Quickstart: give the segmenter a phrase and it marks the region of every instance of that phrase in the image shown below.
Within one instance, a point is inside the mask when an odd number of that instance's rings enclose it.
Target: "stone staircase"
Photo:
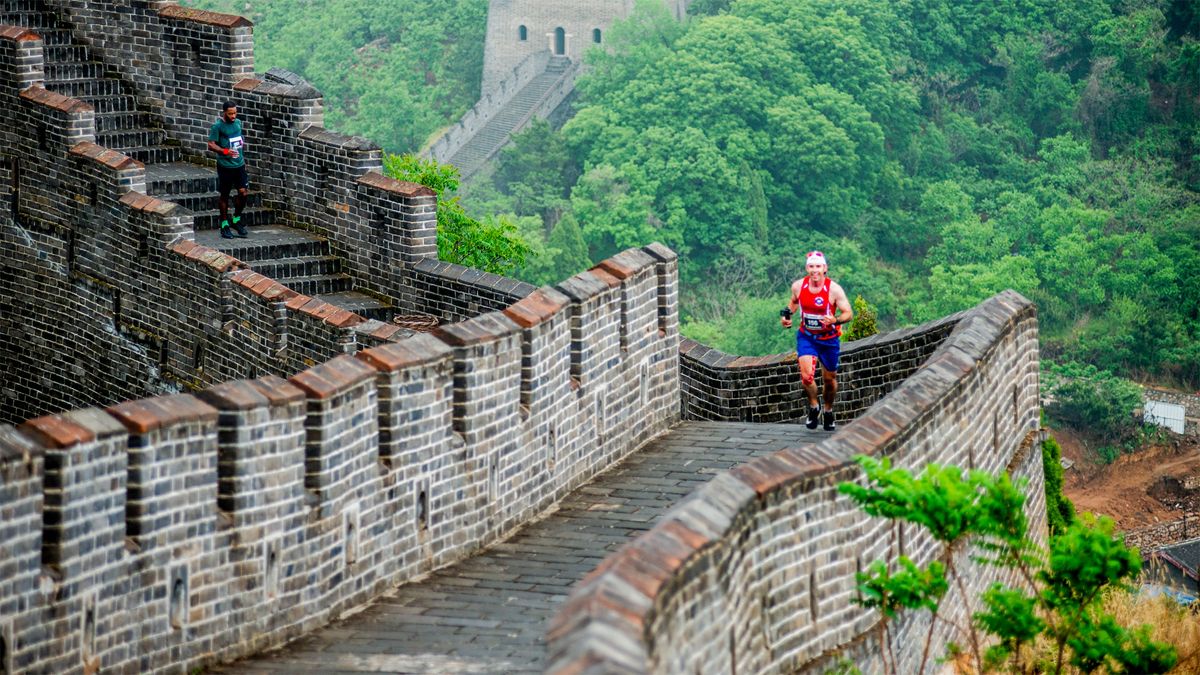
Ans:
[[[49,10],[41,0],[0,0],[0,24],[19,25],[32,29],[42,37],[44,45],[45,89],[87,102],[95,108],[96,142],[145,163],[176,162],[183,156],[180,146],[168,139],[159,116],[138,108],[136,93],[130,85],[109,73],[87,45],[76,43],[69,28],[61,24],[55,13]]]
[[[194,213],[195,242],[234,255],[260,273],[280,281],[299,293],[316,297],[369,318],[389,321],[394,313],[391,305],[355,290],[352,278],[345,271],[345,261],[334,255],[330,241],[315,234],[279,224],[276,213],[262,205],[262,194],[251,192],[243,222],[251,228],[249,238],[223,239],[219,234],[215,169],[183,162],[181,145],[168,137],[160,114],[139,107],[133,87],[110,73],[87,45],[75,42],[71,32],[41,0],[0,0],[0,24],[17,25],[32,29],[44,39],[45,89],[87,102],[95,108],[96,143],[120,152],[146,164],[147,194],[176,203]]]
[[[371,319],[390,320],[395,311],[391,306],[377,298],[355,290],[353,280],[345,271],[345,260],[333,254],[330,240],[313,233],[279,224],[274,210],[262,206],[262,193],[250,192],[243,220],[250,228],[250,236],[246,238],[222,239],[219,233],[219,213],[217,209],[216,175],[214,170],[187,163],[149,164],[146,169],[147,193],[164,200],[171,201],[193,212],[195,240],[199,244],[228,253],[248,264],[254,271],[281,282],[296,292],[318,298]]]
[[[570,60],[562,56],[553,56],[550,60],[545,70],[514,95],[494,117],[490,120],[460,149],[448,161],[458,168],[461,176],[465,178],[476,172],[498,151],[505,145],[518,126],[527,120],[536,105],[551,88],[559,81],[570,66]]]

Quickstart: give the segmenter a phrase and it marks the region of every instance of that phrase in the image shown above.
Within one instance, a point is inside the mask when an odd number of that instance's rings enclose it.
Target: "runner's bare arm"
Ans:
[[[837,319],[836,323],[841,324],[848,324],[853,318],[852,307],[845,292],[839,284],[831,282],[830,294],[831,300],[835,303]]]
[[[799,297],[802,286],[802,280],[798,280],[793,282],[790,293],[790,300],[787,306],[789,311],[794,314],[799,308]],[[781,325],[786,328],[790,328],[792,324],[791,319],[781,318]]]

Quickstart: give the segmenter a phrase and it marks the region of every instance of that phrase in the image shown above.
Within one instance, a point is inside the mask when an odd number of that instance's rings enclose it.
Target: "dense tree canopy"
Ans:
[[[729,351],[757,354],[789,348],[771,308],[781,306],[807,250],[822,249],[830,257],[832,277],[877,308],[882,329],[961,310],[1002,289],[1012,287],[1038,303],[1044,354],[1194,387],[1200,386],[1200,14],[1191,0],[696,0],[686,21],[676,21],[657,0],[640,0],[632,16],[606,31],[605,50],[592,50],[572,119],[558,132],[540,124],[515,141],[492,169],[464,188],[462,200],[473,213],[509,214],[532,250],[521,276],[540,283],[560,278],[627,247],[659,240],[680,252],[684,332]],[[375,138],[393,150],[411,150],[472,104],[479,79],[486,0],[421,0],[383,5],[336,0],[246,0],[237,7],[257,20],[258,65],[293,68],[327,93],[329,125]],[[231,9],[232,0],[192,0],[192,4]]]
[[[437,130],[448,125],[477,101],[481,76],[487,0],[414,0],[403,2],[370,2],[351,0],[185,0],[182,4],[211,10],[245,15],[255,22],[255,58],[258,71],[278,66],[302,75],[326,96],[326,125],[342,132],[367,136],[394,152],[414,152]]]

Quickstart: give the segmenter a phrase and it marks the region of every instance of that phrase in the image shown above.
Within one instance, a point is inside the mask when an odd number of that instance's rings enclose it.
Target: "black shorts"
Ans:
[[[218,187],[219,194],[226,195],[232,190],[248,188],[248,173],[245,164],[239,167],[217,167]]]

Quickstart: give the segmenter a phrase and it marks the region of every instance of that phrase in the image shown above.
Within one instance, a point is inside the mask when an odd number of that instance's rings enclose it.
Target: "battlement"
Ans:
[[[394,586],[492,544],[680,419],[795,420],[799,398],[792,357],[735,357],[679,338],[677,256],[659,244],[630,249],[555,285],[542,288],[436,260],[436,197],[428,188],[383,177],[379,146],[324,129],[321,94],[305,84],[254,74],[250,22],[158,1],[130,3],[35,0],[69,28],[0,27],[0,103],[10,112],[0,130],[0,251],[0,418],[17,426],[0,425],[0,542],[0,672],[176,671],[260,651],[303,634]],[[828,482],[845,472],[848,448],[1015,471],[1036,478],[1018,437],[1036,427],[1036,319],[1029,303],[1009,293],[971,312],[846,347],[846,410],[862,418],[811,455],[775,457],[720,479],[674,519],[691,529],[684,544],[704,544],[694,556],[671,542],[666,564],[645,577],[655,587],[632,605],[657,647],[625,641],[655,669],[672,669],[683,658],[703,670],[756,667],[770,660],[735,634],[730,658],[715,652],[726,639],[708,624],[753,607],[753,587],[829,563],[828,588],[844,592],[848,542],[883,542],[882,532],[860,522],[846,541],[813,530],[820,552],[783,533],[810,506],[840,522],[848,517],[829,496]],[[267,237],[222,250],[199,241],[201,180],[164,178],[154,167],[187,158],[204,164],[207,130],[224,98],[237,102],[247,132],[256,198],[343,262],[356,287],[399,310],[434,315],[444,322],[430,334],[416,334],[341,306],[256,269],[252,255],[276,245]],[[602,646],[575,602],[550,637],[561,664]],[[728,591],[705,570],[777,553],[796,565],[740,574]],[[621,555],[580,591],[587,607],[615,581],[604,570],[647,571]],[[868,627],[862,617],[822,617],[820,645]],[[93,51],[101,64],[47,64],[50,42]],[[139,114],[159,125],[131,133],[113,120]],[[791,605],[763,630],[782,631],[796,616]],[[102,71],[109,79],[63,79],[63,73]],[[694,622],[681,607],[694,601],[707,608]],[[730,526],[699,525],[714,512]],[[294,255],[318,259],[303,244]]]
[[[405,579],[464,557],[542,511],[570,490],[664,430],[678,414],[677,328],[673,314],[663,314],[659,280],[675,263],[633,249],[603,266],[581,274],[555,288],[540,288],[502,312],[491,312],[417,336],[330,360],[285,379],[275,376],[226,382],[192,394],[169,395],[47,416],[0,429],[0,493],[13,512],[0,527],[0,538],[12,542],[13,573],[2,577],[6,637],[16,670],[162,669],[247,654],[298,636]]]
[[[872,562],[908,555],[920,566],[933,560],[939,549],[928,533],[906,524],[868,516],[836,488],[840,482],[862,478],[852,456],[890,457],[895,465],[916,470],[933,461],[1028,480],[1026,510],[1031,532],[1044,537],[1046,523],[1038,411],[1037,323],[1034,305],[1009,290],[973,309],[909,332],[908,338],[937,337],[932,354],[910,373],[898,372],[887,398],[871,406],[848,427],[820,443],[760,457],[715,478],[675,507],[651,529],[608,558],[575,589],[549,628],[550,672],[803,672],[828,673],[845,657],[868,673],[884,669],[874,638],[878,631],[878,614],[851,603],[857,588],[855,575]],[[935,626],[933,653],[942,653],[947,644],[959,638],[952,626],[970,617],[970,603],[994,582],[1018,583],[1015,571],[1008,578],[958,552],[955,562],[967,582],[967,599],[952,593],[938,611],[946,619]],[[930,623],[928,614],[901,613],[889,626],[895,645],[922,644]],[[918,672],[920,650],[899,649],[899,672]],[[903,345],[882,335],[879,342]]]

